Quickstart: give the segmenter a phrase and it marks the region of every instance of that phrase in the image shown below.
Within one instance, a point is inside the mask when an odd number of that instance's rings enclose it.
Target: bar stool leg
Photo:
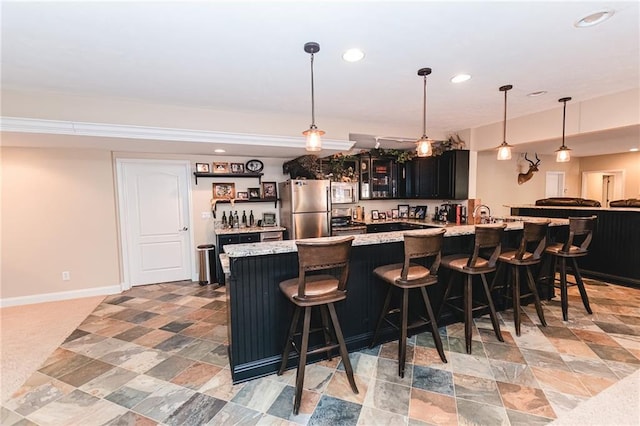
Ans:
[[[333,343],[330,331],[328,320],[328,313],[326,305],[320,305],[319,309],[320,309],[323,331],[325,342],[327,346]],[[327,350],[326,352],[327,356],[327,360],[332,361],[332,350]]]
[[[568,321],[568,298],[567,289],[566,264],[566,260],[564,257],[560,259],[560,281],[561,299],[561,303],[563,318],[564,321]]]
[[[472,302],[472,275],[468,274],[465,281],[464,288],[464,311],[465,333],[466,352],[471,355],[471,348],[473,319]]]
[[[328,306],[331,318],[339,345],[340,354],[345,368],[345,372],[352,389],[355,394],[359,394],[354,378],[353,369],[349,358],[348,353],[343,335],[340,326],[336,313],[335,308],[333,303],[329,303]]]
[[[303,386],[309,339],[309,335],[311,311],[312,307],[305,307],[302,336],[302,340],[299,358],[299,362],[296,375],[296,389],[294,402],[293,413],[297,415],[299,411]]]
[[[504,342],[504,340],[501,334],[499,323],[496,312],[495,307],[490,294],[485,274],[481,274],[481,277],[485,294],[487,298],[487,303],[489,307],[490,312],[490,316],[492,323],[495,335],[499,341]]]
[[[521,335],[521,328],[520,305],[520,274],[517,266],[513,264],[512,269],[514,276],[512,291],[512,300],[514,315],[514,323],[517,337]]]
[[[285,346],[282,357],[281,366],[277,374],[278,375],[282,375],[286,368],[290,351],[291,349],[293,336],[297,327],[299,320],[301,311],[300,307],[296,306],[293,315],[288,336],[286,341]]]
[[[406,359],[406,355],[408,320],[408,301],[409,289],[404,288],[402,293],[401,324],[401,332],[399,344],[398,349],[398,372],[400,377],[404,378],[405,363]]]
[[[369,347],[370,348],[374,347],[381,327],[387,314],[391,299],[393,287],[390,286],[388,290],[378,322],[374,334],[372,341]]]
[[[576,278],[576,283],[580,292],[583,304],[586,310],[590,314],[592,314],[592,311],[590,307],[588,298],[581,275],[578,268],[576,259],[572,258],[575,280]]]
[[[436,322],[427,292],[424,286],[420,288],[430,322],[431,327],[434,341],[438,352],[442,361],[445,363],[448,363],[444,353],[443,346]]]
[[[445,305],[451,290],[455,277],[455,272],[451,270],[446,290],[439,308],[437,318],[441,318],[442,310],[444,306]]]
[[[546,327],[547,325],[545,320],[544,313],[542,308],[540,299],[533,276],[529,266],[526,266],[526,270],[529,288],[534,297],[534,301],[537,314],[542,325]]]

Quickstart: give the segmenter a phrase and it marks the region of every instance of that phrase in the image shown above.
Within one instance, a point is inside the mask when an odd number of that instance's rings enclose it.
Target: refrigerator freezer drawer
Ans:
[[[293,234],[291,238],[296,239],[313,238],[329,236],[329,216],[328,212],[320,212],[316,213],[301,213],[293,214]]]

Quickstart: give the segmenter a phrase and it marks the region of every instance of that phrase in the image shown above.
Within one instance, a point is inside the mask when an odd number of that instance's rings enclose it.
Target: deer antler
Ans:
[[[533,161],[527,158],[527,154],[529,153],[525,153],[525,157],[524,155],[525,160],[529,162],[531,165],[535,165]],[[536,153],[536,157],[537,159],[537,155]]]
[[[535,157],[537,161],[536,162],[535,164],[536,166],[540,164],[541,160],[538,158],[537,153],[535,153]]]

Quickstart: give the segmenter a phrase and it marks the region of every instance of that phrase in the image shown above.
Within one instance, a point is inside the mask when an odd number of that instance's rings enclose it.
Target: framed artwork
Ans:
[[[399,210],[397,209],[393,209],[391,210],[392,214],[392,219],[398,219],[399,217]]]
[[[213,165],[213,172],[216,173],[229,173],[229,163],[227,162],[214,162]]]
[[[426,218],[427,214],[427,206],[417,206],[415,212],[415,218],[418,219],[424,220]]]
[[[242,163],[231,163],[230,167],[231,173],[244,173],[244,164]]]
[[[411,219],[415,218],[416,208],[416,206],[410,206],[409,211],[409,218]]]
[[[276,182],[262,182],[262,190],[263,198],[268,199],[276,199],[277,197],[277,191]]]
[[[261,197],[261,189],[259,188],[248,188],[247,190],[249,199],[260,199]]]
[[[372,220],[379,220],[379,211],[377,210],[372,210],[371,212]]]
[[[398,205],[398,210],[399,218],[404,219],[408,219],[409,217],[409,205]]]
[[[235,183],[213,183],[213,199],[232,199],[236,197],[235,190]]]
[[[236,193],[236,199],[239,200],[247,200],[249,199],[249,195],[248,192],[242,191],[240,191]]]
[[[379,219],[381,220],[385,220],[387,219],[387,215],[386,212],[379,212]]]
[[[210,168],[209,163],[196,163],[196,172],[201,173],[208,173],[210,172]]]

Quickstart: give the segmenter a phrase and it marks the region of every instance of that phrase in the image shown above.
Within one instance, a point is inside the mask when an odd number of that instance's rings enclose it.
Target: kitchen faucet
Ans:
[[[482,204],[477,206],[476,206],[473,211],[473,217],[475,222],[476,213],[478,212],[479,208],[480,210],[480,224],[483,224],[492,223],[491,213],[490,208],[486,205]],[[482,214],[486,212],[480,209],[484,208],[488,214],[488,216]]]

